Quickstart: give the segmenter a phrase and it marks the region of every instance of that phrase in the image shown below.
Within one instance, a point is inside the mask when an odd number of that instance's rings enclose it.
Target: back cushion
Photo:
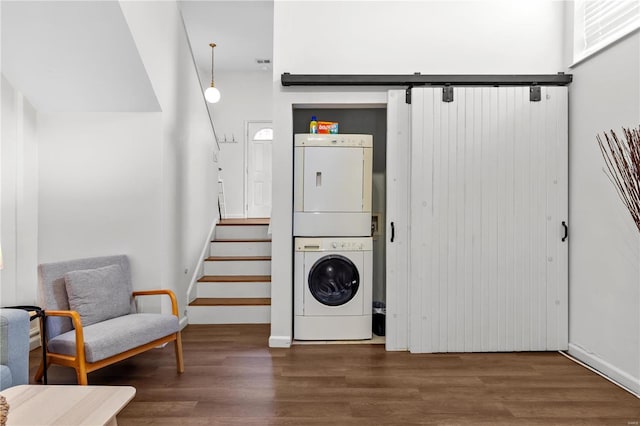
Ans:
[[[79,313],[83,326],[86,326],[130,313],[130,301],[132,296],[128,289],[126,277],[120,265],[116,264],[95,269],[81,270],[69,272],[64,275],[65,285],[69,300],[69,308]]]

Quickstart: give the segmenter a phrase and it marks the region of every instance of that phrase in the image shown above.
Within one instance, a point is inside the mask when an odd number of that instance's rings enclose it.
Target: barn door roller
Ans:
[[[529,91],[530,89],[530,101],[533,102],[537,102],[541,101],[541,87],[537,85],[532,85],[534,86],[530,86]]]
[[[445,102],[453,102],[454,100],[454,91],[452,86],[444,86],[442,92],[442,101]]]

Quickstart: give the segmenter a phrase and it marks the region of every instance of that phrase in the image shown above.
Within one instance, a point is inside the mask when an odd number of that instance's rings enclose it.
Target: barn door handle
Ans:
[[[562,225],[564,229],[564,235],[561,241],[564,242],[568,237],[568,227],[565,221],[562,221]]]
[[[395,231],[394,222],[392,222],[390,223],[391,227],[391,235],[390,242],[394,242],[395,235]]]

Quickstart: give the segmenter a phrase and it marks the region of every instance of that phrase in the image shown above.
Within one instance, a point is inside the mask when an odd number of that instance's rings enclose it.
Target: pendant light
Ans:
[[[211,72],[211,86],[206,89],[204,93],[205,98],[207,102],[212,103],[216,103],[220,100],[221,96],[220,92],[214,85],[214,55],[213,50],[217,45],[214,43],[209,43],[212,49]]]

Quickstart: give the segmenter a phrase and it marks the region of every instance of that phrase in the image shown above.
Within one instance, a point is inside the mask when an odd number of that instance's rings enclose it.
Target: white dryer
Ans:
[[[343,340],[370,339],[372,335],[372,237],[346,238],[295,238],[294,281],[294,340]]]
[[[351,134],[295,134],[294,185],[294,236],[371,236],[372,164],[373,139],[372,135]]]

